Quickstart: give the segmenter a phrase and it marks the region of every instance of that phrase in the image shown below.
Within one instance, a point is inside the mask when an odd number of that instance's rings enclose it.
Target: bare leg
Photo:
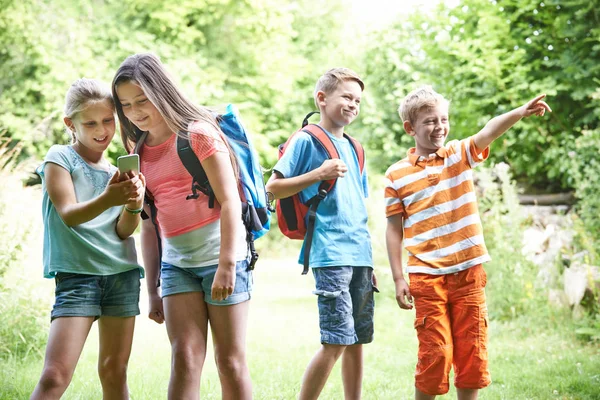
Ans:
[[[201,374],[205,359],[206,353],[208,325],[208,313],[203,292],[191,292],[166,296],[163,300],[165,317],[168,334],[172,349],[172,355],[171,374],[168,391],[168,398],[174,400],[195,400],[199,398]]]
[[[337,360],[345,350],[346,346],[340,345],[323,344],[321,348],[317,352],[310,362],[305,372],[299,397],[300,400],[310,400],[318,398],[328,378],[331,371]]]
[[[79,358],[93,322],[94,317],[58,317],[51,324],[48,342],[46,349],[45,362],[41,377],[31,396],[30,400],[47,399],[59,399],[65,391],[70,383]]]
[[[252,399],[252,387],[250,375],[246,360],[246,337],[249,301],[228,306],[207,305],[215,353],[215,360],[219,374],[222,390],[222,400],[237,400]]]
[[[476,400],[478,397],[478,389],[461,389],[457,388],[457,396],[458,400]]]
[[[434,395],[428,395],[422,392],[417,388],[415,386],[415,400],[432,400],[436,398],[436,396]]]
[[[363,351],[362,344],[354,344],[346,347],[342,356],[342,377],[344,389],[345,400],[353,400],[361,398],[363,371]]]
[[[129,396],[127,384],[127,366],[131,352],[135,322],[135,317],[101,317],[98,322],[99,330],[99,340],[100,344],[98,366],[98,372],[102,386],[104,400],[127,400]]]

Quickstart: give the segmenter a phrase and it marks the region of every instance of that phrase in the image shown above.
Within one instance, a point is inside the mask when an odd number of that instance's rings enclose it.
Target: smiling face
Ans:
[[[120,83],[116,88],[118,99],[114,99],[120,103],[125,117],[132,123],[141,130],[153,132],[159,129],[163,129],[167,126],[166,122],[154,104],[148,98],[140,86],[130,80],[129,82]]]
[[[75,145],[87,152],[102,154],[106,149],[110,143],[115,133],[115,120],[114,109],[111,103],[107,100],[103,101],[95,102],[88,106],[72,118],[65,117],[64,122],[73,133],[75,140]]]
[[[425,107],[419,110],[413,124],[409,121],[404,121],[404,127],[407,133],[415,138],[416,150],[416,154],[424,156],[434,153],[444,145],[445,141],[448,136],[450,128],[448,113],[448,104],[444,102],[439,102],[433,107]]]
[[[358,82],[351,80],[346,80],[338,85],[336,89],[329,94],[322,92],[317,92],[317,100],[321,113],[321,117],[324,123],[331,125],[325,128],[329,130],[337,128],[342,128],[348,125],[358,116],[360,109],[360,105],[362,90]]]

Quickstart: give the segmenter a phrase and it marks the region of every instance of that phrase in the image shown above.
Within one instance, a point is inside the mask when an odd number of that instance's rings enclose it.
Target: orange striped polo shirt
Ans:
[[[487,158],[489,154],[489,148],[479,152],[471,137],[460,141],[452,141],[428,157],[415,155],[415,148],[410,149],[406,158],[392,165],[386,172],[385,200],[387,217],[402,214],[404,221],[404,245],[408,252],[407,272],[440,275],[458,272],[490,260],[484,241],[483,234],[474,187],[472,169]]]

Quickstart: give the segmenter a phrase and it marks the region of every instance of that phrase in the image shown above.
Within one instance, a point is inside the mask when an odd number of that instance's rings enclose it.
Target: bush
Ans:
[[[45,303],[36,297],[41,294],[32,288],[31,281],[15,273],[25,265],[26,256],[32,252],[29,247],[38,246],[37,242],[31,240],[39,227],[31,212],[32,205],[25,199],[31,199],[31,189],[24,189],[19,177],[20,173],[14,171],[16,166],[11,162],[18,151],[18,147],[9,150],[7,138],[0,134],[0,178],[3,187],[0,193],[0,357],[4,358],[14,356],[21,358],[33,354],[41,356],[48,333],[43,324],[48,315]],[[39,210],[39,202],[34,200]]]
[[[591,241],[596,253],[600,253],[600,160],[597,155],[600,154],[600,129],[596,130],[584,131],[582,135],[575,140],[575,150],[569,153],[570,158],[569,162],[571,169],[571,174],[574,180],[575,194],[578,199],[576,207],[576,212],[581,219],[586,232]]]
[[[480,213],[487,247],[492,259],[486,266],[486,271],[488,275],[488,283],[487,288],[490,317],[494,319],[511,319],[529,313],[535,309],[535,305],[545,300],[543,296],[535,286],[537,271],[535,266],[523,256],[522,251],[525,219],[518,201],[516,187],[510,177],[508,166],[503,163],[499,163],[492,169],[481,168],[476,171],[478,187],[482,189],[479,198]]]

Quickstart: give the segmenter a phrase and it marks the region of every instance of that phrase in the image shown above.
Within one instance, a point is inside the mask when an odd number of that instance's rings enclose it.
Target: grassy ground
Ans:
[[[255,288],[251,305],[248,338],[248,358],[256,399],[294,399],[297,395],[304,369],[319,346],[318,318],[312,276],[300,276],[301,268],[295,261],[299,243],[284,239],[276,230],[257,242],[261,255],[254,277]],[[600,399],[600,348],[575,341],[572,323],[567,319],[537,323],[541,316],[533,316],[508,323],[491,321],[489,351],[493,384],[481,392],[480,399]],[[416,362],[417,342],[413,327],[414,312],[402,311],[395,305],[393,288],[385,254],[384,238],[385,220],[382,207],[371,207],[370,221],[374,256],[381,293],[376,297],[375,342],[365,347],[365,370],[363,394],[364,399],[411,399],[413,395],[413,375]],[[53,297],[54,281],[41,278],[41,220],[39,210],[40,198],[39,189],[22,191],[20,185],[7,187],[7,180],[3,178],[4,192],[1,188],[0,205],[11,203],[3,217],[15,219],[8,227],[19,227],[29,218],[34,228],[26,235],[24,259],[3,278],[5,286],[14,288],[3,295],[15,295],[15,288],[30,294],[26,299],[33,305],[39,304],[49,315],[41,329],[47,333]],[[144,289],[141,302],[142,315],[138,317],[129,371],[129,383],[132,400],[165,399],[169,375],[170,349],[164,325],[158,325],[146,318],[147,302]],[[40,376],[43,360],[33,351],[26,359],[0,359],[0,400],[27,399]],[[96,368],[98,345],[97,329],[93,327],[72,382],[63,399],[101,399],[101,393]],[[201,395],[203,399],[220,399],[220,386],[212,357],[209,353],[202,379]],[[343,399],[339,364],[333,371],[320,399]],[[374,204],[383,204],[381,193],[372,191]],[[18,309],[13,316],[5,319],[13,323],[20,317]],[[455,399],[455,390],[451,389],[450,393],[439,399]],[[12,230],[8,230],[0,244],[6,243]],[[552,315],[548,310],[540,310],[540,315]]]
[[[310,293],[313,283],[312,276],[300,277],[300,266],[290,259],[260,261],[255,274],[255,288],[251,307],[248,352],[255,399],[292,399],[296,397],[304,368],[318,347],[316,299]],[[480,399],[600,399],[600,352],[597,347],[587,346],[575,341],[573,335],[566,326],[544,331],[525,320],[509,323],[491,322],[490,359],[493,384],[481,392]],[[393,300],[393,290],[387,270],[379,270],[382,293],[377,297],[375,342],[365,347],[364,399],[410,399],[413,395],[413,374],[416,361],[416,339],[412,326],[413,314],[398,309]],[[133,353],[130,361],[129,380],[132,399],[165,399],[168,381],[170,350],[164,326],[155,324],[145,317],[146,303],[143,295],[142,314],[137,321]],[[26,360],[0,360],[0,399],[24,399],[29,396],[41,372],[42,361],[32,357]],[[96,373],[98,339],[95,327],[85,348],[71,385],[64,399],[101,399],[100,385]],[[202,380],[201,396],[205,399],[220,399],[220,389],[216,370],[209,354]],[[335,367],[321,399],[338,399],[343,398],[339,366]],[[40,281],[40,290],[52,294],[52,282]],[[438,397],[444,399],[456,398],[453,388],[448,395]]]

